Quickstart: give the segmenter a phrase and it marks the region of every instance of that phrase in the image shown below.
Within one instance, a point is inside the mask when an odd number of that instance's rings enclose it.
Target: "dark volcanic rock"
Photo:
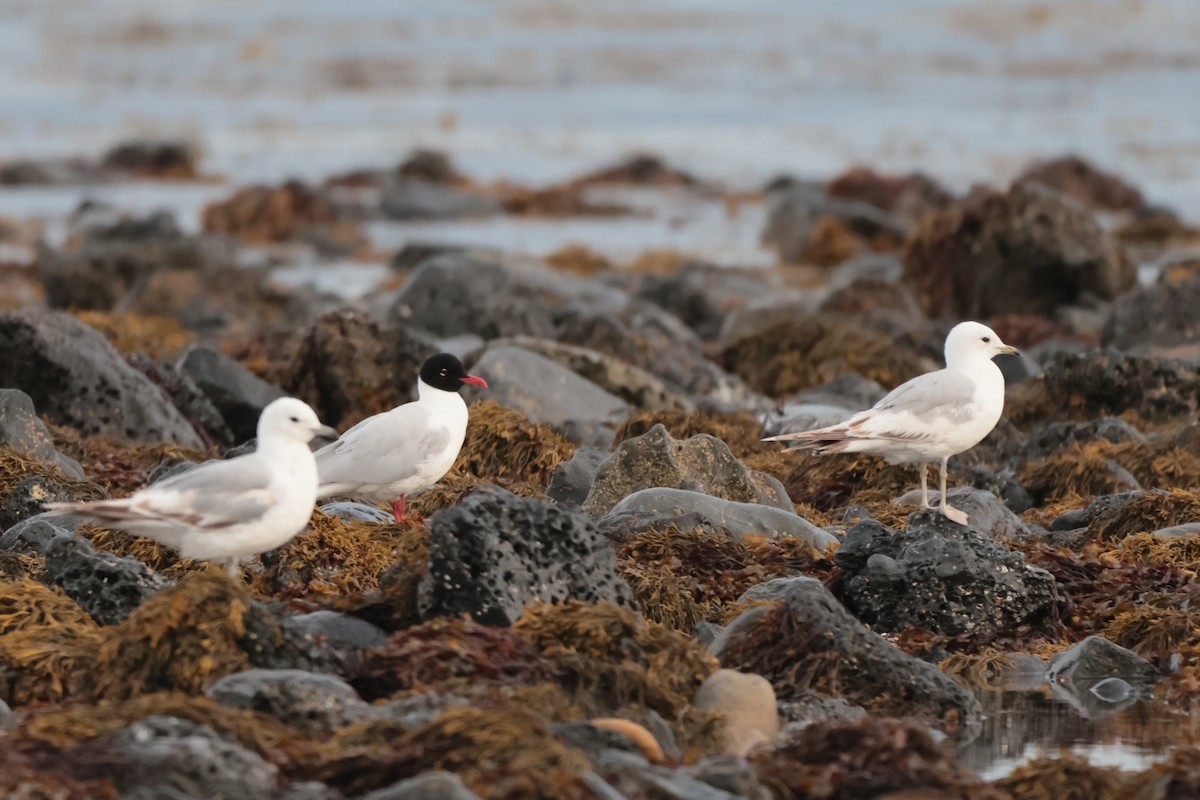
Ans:
[[[1200,406],[1200,365],[1151,356],[1141,356],[1109,350],[1086,353],[1055,352],[1044,363],[1044,373],[1010,389],[1006,397],[1006,415],[1018,424],[1070,420],[1085,421],[1107,416],[1119,416],[1130,410],[1149,423],[1192,417]]]
[[[440,771],[429,771],[362,796],[361,800],[480,800],[479,796],[467,789],[460,778],[452,773]]]
[[[372,708],[361,699],[352,687],[337,677],[291,669],[253,669],[222,676],[208,690],[208,695],[222,705],[266,713],[291,726],[310,734],[330,734],[336,729],[368,717]]]
[[[598,468],[612,455],[608,451],[590,447],[579,447],[574,452],[570,460],[561,462],[556,467],[552,475],[550,483],[546,491],[547,497],[562,504],[582,506],[590,490]]]
[[[528,336],[583,347],[620,359],[660,378],[670,389],[684,391],[713,406],[747,406],[758,399],[740,380],[724,372],[705,357],[702,341],[682,321],[652,303],[627,297],[621,290],[596,281],[549,269],[539,263],[510,260],[502,262],[476,253],[448,252],[421,261],[389,310],[389,319],[397,323],[410,324],[440,338],[472,334],[488,340],[504,337]]]
[[[213,443],[223,447],[230,447],[235,441],[234,435],[222,414],[205,393],[192,379],[171,365],[164,365],[142,353],[125,355],[127,363],[164,391],[178,410],[185,416],[199,435],[206,436]]]
[[[511,345],[544,357],[553,361],[634,407],[644,410],[675,409],[693,411],[695,406],[685,397],[669,388],[660,378],[644,369],[619,358],[590,349],[532,337],[518,336],[495,340],[490,343],[489,348]]]
[[[655,304],[674,314],[704,339],[711,340],[717,337],[727,316],[732,312],[744,308],[754,299],[772,297],[778,293],[779,287],[764,274],[694,262],[688,262],[667,274],[648,274],[643,277],[636,296]]]
[[[112,748],[132,762],[132,767],[120,771],[119,788],[126,789],[141,786],[183,792],[191,796],[225,800],[266,800],[275,798],[278,769],[255,753],[224,739],[210,728],[180,718],[152,715],[114,734],[111,741]]]
[[[1195,344],[1200,337],[1200,316],[1196,312],[1200,299],[1200,279],[1194,278],[1174,284],[1159,283],[1137,288],[1118,299],[1104,333],[1105,344],[1118,350],[1188,358],[1192,360],[1200,359],[1200,348]]]
[[[103,490],[97,485],[85,482],[64,483],[54,476],[29,474],[17,479],[0,498],[0,530],[6,529],[45,511],[46,504],[54,502],[72,502],[98,499],[104,496]]]
[[[1124,420],[1114,417],[1103,417],[1099,419],[1078,423],[1053,422],[1030,433],[1022,456],[1027,460],[1034,460],[1047,457],[1071,445],[1103,440],[1114,443],[1145,440],[1145,435]]]
[[[38,256],[37,269],[43,280],[50,303],[55,307],[106,310],[118,307],[167,315],[170,310],[163,308],[137,308],[136,298],[151,275],[167,269],[203,273],[236,267],[233,249],[209,238],[187,236],[178,227],[172,217],[159,213],[147,217],[119,219],[104,226],[92,225],[81,232],[83,240],[75,250],[42,249]]]
[[[186,446],[201,447],[200,437],[163,391],[130,366],[102,335],[65,313],[33,310],[0,315],[0,385],[19,387],[29,395],[38,409],[57,423],[73,427],[85,435],[103,434],[144,442],[173,441]]]
[[[791,511],[791,503],[766,476],[748,469],[737,460],[724,442],[708,434],[700,434],[685,440],[673,439],[664,426],[659,423],[644,435],[623,441],[612,456],[599,468],[584,507],[595,517],[603,516],[624,498],[642,489],[654,487],[676,488],[702,492],[736,502],[759,503]]]
[[[440,338],[473,332],[485,339],[521,335],[556,339],[555,312],[570,298],[594,309],[618,310],[626,301],[622,293],[596,283],[530,264],[509,265],[468,253],[442,253],[421,263],[406,282],[390,312],[391,320],[412,324]]]
[[[169,581],[133,557],[119,557],[109,553],[97,552],[90,542],[80,536],[65,536],[56,538],[45,546],[44,555],[48,580],[59,586],[100,624],[111,625],[121,622],[144,601],[169,584]]]
[[[762,504],[733,502],[699,492],[657,487],[638,491],[621,500],[597,523],[608,538],[619,540],[627,538],[631,532],[673,524],[685,529],[699,527],[709,530],[721,530],[739,539],[752,534],[800,538],[821,552],[837,541],[836,537],[792,512]]]
[[[338,612],[326,610],[320,610],[283,618],[282,622],[287,629],[305,638],[316,642],[322,646],[353,655],[365,650],[384,645],[388,639],[387,634],[379,628],[366,621]]]
[[[49,519],[33,516],[24,519],[8,528],[0,537],[0,550],[10,552],[42,556],[50,543],[58,539],[72,535],[65,525],[66,522],[80,518],[54,518],[53,522]]]
[[[960,725],[970,730],[978,724],[982,712],[976,698],[933,665],[909,655],[866,627],[839,603],[816,578],[797,577],[776,607],[762,606],[751,609],[732,621],[709,649],[723,667],[761,674],[772,682],[781,701],[803,697],[817,676],[812,670],[830,669],[836,663],[838,680],[847,701],[876,708],[882,704],[890,715],[924,714],[943,721],[956,715]],[[805,663],[813,668],[806,672]]]
[[[860,523],[849,530],[834,560],[844,570],[840,595],[850,610],[878,630],[897,632],[914,626],[951,636],[968,633],[985,639],[1012,632],[1017,625],[1037,622],[1052,613],[1058,600],[1054,578],[1045,570],[1026,564],[1023,556],[982,535],[978,530],[951,522],[937,510],[910,514],[908,528],[893,532],[871,519]]]
[[[438,352],[433,342],[416,334],[404,325],[386,331],[360,312],[340,310],[322,315],[308,331],[284,382],[283,388],[311,405],[324,423],[343,428],[416,398],[416,376],[422,362]]]
[[[961,486],[947,491],[949,504],[969,515],[969,525],[992,539],[1001,540],[1022,538],[1030,533],[1029,529],[1006,503],[990,491],[970,486]],[[920,505],[920,492],[918,488],[898,498],[895,502]],[[936,497],[931,495],[930,502],[936,502]]]
[[[526,604],[575,598],[593,603],[603,601],[632,606],[630,589],[618,575],[613,551],[584,512],[561,508],[547,501],[519,497],[500,490],[471,495],[459,505],[439,512],[430,519],[431,538],[428,570],[422,575],[419,590],[419,608],[424,618],[470,613],[477,621],[486,625],[508,625],[519,618]]]
[[[490,387],[472,392],[523,412],[535,422],[550,424],[569,438],[586,445],[607,446],[611,444],[617,425],[630,415],[630,408],[625,402],[552,360],[518,347],[490,347],[472,367],[473,371],[487,379]]]
[[[73,477],[83,477],[83,471],[78,462],[58,452],[55,448],[49,432],[37,415],[32,401],[28,395],[17,389],[0,389],[0,448],[6,448],[38,460],[46,464],[56,466]]]
[[[180,359],[177,369],[196,384],[218,410],[233,433],[236,441],[244,441],[255,436],[259,416],[266,405],[285,394],[281,389],[257,377],[228,356],[205,346],[193,345]]]
[[[1015,186],[1007,192],[978,193],[961,203],[927,216],[910,242],[905,257],[905,278],[916,288],[924,309],[931,317],[984,318],[1007,313],[1033,313],[1051,316],[1060,305],[1078,303],[1088,295],[1110,300],[1135,285],[1136,269],[1093,217],[1092,212],[1071,198],[1035,184]]]
[[[1102,515],[1123,507],[1129,503],[1145,494],[1141,489],[1095,497],[1086,507],[1065,512],[1051,521],[1049,527],[1050,531],[1066,531],[1086,527],[1094,520]]]

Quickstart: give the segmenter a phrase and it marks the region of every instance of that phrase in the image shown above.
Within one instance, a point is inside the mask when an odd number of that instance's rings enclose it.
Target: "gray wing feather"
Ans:
[[[209,461],[186,472],[152,485],[125,499],[79,504],[59,504],[60,510],[87,514],[98,520],[122,524],[133,529],[158,522],[186,525],[196,530],[219,530],[254,521],[264,515],[277,501],[270,488],[271,472],[267,464],[252,455],[226,461]]]
[[[967,413],[967,406],[972,402],[976,388],[975,382],[960,370],[943,370],[919,376],[899,386],[883,398],[869,412],[863,412],[864,416],[876,411],[909,412],[922,421],[931,421],[938,418],[957,418]]]
[[[429,412],[415,403],[405,405],[363,421],[344,434],[342,438],[318,451],[316,455],[321,484],[382,484],[399,482],[417,473],[421,464],[432,454],[442,452],[449,443],[450,433],[443,427],[428,428]]]
[[[146,509],[155,511],[165,516],[183,515],[189,517],[202,527],[221,528],[252,521],[262,516],[275,503],[273,493],[269,491],[272,475],[270,468],[263,460],[250,456],[224,461],[208,461],[193,469],[150,486],[141,493]]]

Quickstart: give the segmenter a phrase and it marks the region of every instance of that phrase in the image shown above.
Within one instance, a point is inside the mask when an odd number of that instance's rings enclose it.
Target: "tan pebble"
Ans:
[[[769,681],[756,673],[744,673],[729,669],[720,669],[709,676],[697,691],[694,701],[696,707],[722,714],[727,722],[724,733],[725,753],[744,755],[754,746],[771,740],[780,731],[775,691]]]

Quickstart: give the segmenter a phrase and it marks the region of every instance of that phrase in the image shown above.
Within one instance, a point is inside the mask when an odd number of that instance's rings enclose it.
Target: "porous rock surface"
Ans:
[[[850,610],[877,630],[897,632],[913,626],[951,636],[967,633],[986,638],[1012,632],[1018,625],[1042,621],[1054,610],[1057,598],[1054,578],[1045,570],[1026,564],[1024,557],[973,528],[952,523],[938,511],[912,513],[905,529],[891,532],[874,520],[864,520],[849,530],[834,560],[844,570],[839,594]]]
[[[426,618],[470,613],[475,620],[486,625],[509,625],[520,617],[526,604],[572,598],[593,602],[607,601],[629,606],[632,602],[629,588],[617,574],[615,554],[586,514],[539,499],[518,497],[502,490],[476,493],[457,506],[439,512],[430,519],[431,536],[428,569],[422,576],[419,591],[420,612]]]

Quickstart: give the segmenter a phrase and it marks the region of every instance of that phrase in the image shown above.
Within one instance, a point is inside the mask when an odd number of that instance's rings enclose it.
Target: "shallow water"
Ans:
[[[209,169],[239,181],[322,176],[344,168],[389,164],[414,145],[449,149],[472,176],[549,182],[632,150],[654,150],[705,176],[750,186],[781,170],[822,177],[859,162],[887,170],[925,169],[961,188],[973,180],[1005,180],[1030,157],[1076,151],[1130,176],[1154,198],[1200,218],[1200,59],[1194,47],[1200,28],[1193,0],[1016,0],[996,5],[957,0],[860,0],[852,4],[762,0],[615,0],[599,4],[564,4],[547,0],[445,0],[436,4],[369,0],[347,5],[308,0],[173,0],[5,0],[0,35],[0,157],[92,154],[121,137],[146,134],[186,136],[205,146]]]
[[[1069,703],[1053,697],[1048,687],[1027,691],[989,691],[980,695],[987,717],[978,738],[958,749],[959,762],[989,780],[1004,776],[1019,766],[1037,758],[1072,753],[1100,766],[1112,766],[1136,772],[1165,759],[1172,748],[1180,744],[1195,741],[1200,732],[1200,722],[1151,700],[1142,700],[1109,709],[1092,708],[1087,714]]]

